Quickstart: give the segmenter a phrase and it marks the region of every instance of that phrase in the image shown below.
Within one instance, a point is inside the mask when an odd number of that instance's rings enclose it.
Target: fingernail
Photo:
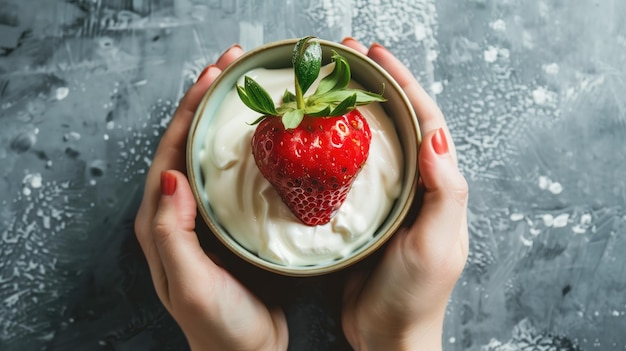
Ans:
[[[444,131],[443,128],[439,128],[432,138],[432,145],[435,152],[439,155],[443,155],[448,153],[448,145],[446,136]]]
[[[385,51],[388,51],[385,47],[380,44],[376,42],[375,42],[371,44],[370,49],[370,50],[375,49],[381,49]]]
[[[231,50],[231,49],[236,48],[242,49],[242,48],[240,44],[234,44],[228,48],[220,55],[216,61],[217,62],[219,62],[225,54]]]
[[[347,36],[343,38],[342,42],[349,41],[359,42],[356,39],[350,36]]]
[[[196,81],[197,82],[199,81],[204,77],[211,71],[215,69],[220,69],[214,64],[212,64],[208,66],[201,72]]]
[[[174,194],[175,190],[176,190],[177,182],[175,175],[167,171],[163,171],[162,173],[161,171],[161,191],[162,195],[166,196],[170,196]]]

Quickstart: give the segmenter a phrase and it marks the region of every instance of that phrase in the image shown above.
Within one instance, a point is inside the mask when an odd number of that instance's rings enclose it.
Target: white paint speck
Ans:
[[[426,28],[424,24],[419,22],[415,25],[414,29],[415,37],[417,41],[421,41],[425,39],[427,36],[426,32]]]
[[[551,193],[556,194],[560,194],[563,190],[563,189],[562,185],[558,182],[552,182],[548,187],[548,189]]]
[[[506,23],[505,21],[501,19],[497,19],[497,20],[490,23],[489,25],[493,30],[498,31],[505,31],[506,29]]]
[[[542,70],[548,74],[555,75],[559,73],[560,68],[558,64],[556,63],[549,63],[551,64],[546,64],[542,65]]]
[[[524,219],[524,215],[520,213],[514,213],[510,215],[510,220],[515,222],[520,221],[523,219]]]
[[[65,87],[60,87],[56,89],[56,91],[55,98],[60,101],[61,100],[65,99],[69,94],[69,88]]]
[[[42,184],[42,177],[40,173],[35,173],[31,174],[27,174],[23,179],[22,183],[26,185],[29,185],[31,188],[36,189],[41,188]]]
[[[569,218],[570,215],[566,213],[558,215],[556,218],[555,217],[552,226],[555,228],[561,228],[567,226],[567,225]]]
[[[43,216],[42,218],[42,222],[43,226],[45,229],[49,229],[51,228],[51,224],[50,217],[48,216]]]
[[[543,221],[545,226],[547,227],[551,227],[553,225],[554,221],[554,217],[550,214],[546,214],[542,216]]]
[[[450,337],[449,339],[449,343],[454,344],[456,342],[456,338],[454,337]]]
[[[550,91],[543,87],[538,87],[532,91],[532,95],[534,102],[538,105],[546,105],[554,102],[556,95],[555,93]]]
[[[496,61],[498,56],[498,50],[496,47],[490,46],[484,52],[484,60],[487,62],[492,63]]]
[[[25,186],[22,190],[23,195],[26,196],[30,196],[32,192],[30,188],[26,187]]]
[[[433,82],[430,87],[431,92],[436,95],[441,94],[439,93],[443,92],[443,84],[440,82]]]
[[[520,235],[520,241],[521,241],[523,245],[529,247],[533,245],[533,241],[524,237],[523,235]]]
[[[587,213],[586,213],[582,215],[580,219],[580,223],[584,225],[588,225],[591,224],[592,218],[591,214]]]
[[[539,188],[543,190],[547,189],[551,183],[551,180],[546,176],[539,176],[538,181]]]

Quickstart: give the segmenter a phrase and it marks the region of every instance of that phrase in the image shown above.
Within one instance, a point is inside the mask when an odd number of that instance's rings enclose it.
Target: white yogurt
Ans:
[[[201,167],[205,180],[205,190],[217,218],[222,225],[239,244],[268,261],[291,266],[315,265],[344,257],[371,239],[388,214],[394,201],[400,195],[403,170],[402,149],[392,122],[377,102],[358,108],[369,123],[372,134],[372,138],[369,155],[365,165],[355,180],[346,200],[328,224],[317,226],[308,226],[299,221],[282,201],[276,191],[262,175],[255,164],[251,149],[251,139],[256,126],[248,125],[260,115],[246,107],[233,89],[226,97],[218,110],[205,140],[205,148],[201,154]],[[275,70],[257,69],[246,73],[264,87],[276,102],[280,101],[286,88],[293,92],[294,81],[293,69]],[[321,77],[331,72],[330,65],[322,68]]]

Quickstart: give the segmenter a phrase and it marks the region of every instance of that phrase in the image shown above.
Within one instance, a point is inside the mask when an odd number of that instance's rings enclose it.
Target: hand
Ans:
[[[243,52],[239,46],[233,46],[220,57],[215,64],[207,67],[182,99],[165,134],[160,143],[147,176],[144,195],[135,223],[135,232],[148,262],[153,282],[159,298],[184,332],[192,350],[286,350],[288,337],[286,320],[282,310],[270,311],[265,305],[227,272],[211,260],[201,247],[195,232],[196,206],[187,178],[184,174],[185,145],[192,118],[205,92],[221,71]]]
[[[368,49],[352,38],[345,38],[343,44],[367,55],[388,71],[405,91],[415,110],[423,135],[423,141],[419,154],[421,206],[413,223],[397,232],[391,240],[376,268],[368,275],[354,275],[345,287],[342,325],[347,339],[354,349],[360,351],[371,350],[441,350],[444,313],[449,296],[465,265],[468,251],[468,234],[466,212],[468,192],[467,183],[457,168],[455,149],[442,113],[406,67],[381,45],[374,44]]]

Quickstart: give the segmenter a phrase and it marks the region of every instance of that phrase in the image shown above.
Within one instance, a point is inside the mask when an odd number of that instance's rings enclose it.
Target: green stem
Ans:
[[[298,81],[297,76],[295,79],[295,93],[297,109],[302,109],[302,111],[305,107],[305,102],[302,89]]]

